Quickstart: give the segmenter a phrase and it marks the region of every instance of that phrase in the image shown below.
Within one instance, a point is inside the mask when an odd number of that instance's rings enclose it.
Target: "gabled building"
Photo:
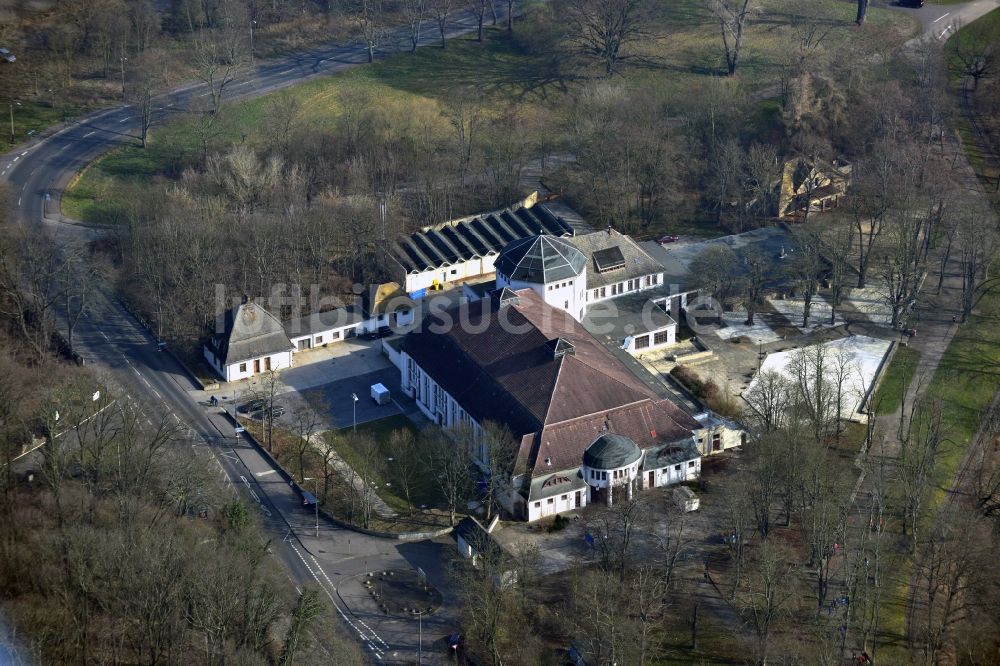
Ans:
[[[671,401],[658,395],[592,336],[572,314],[551,305],[533,288],[500,288],[486,298],[426,317],[420,329],[406,336],[401,346],[401,386],[432,421],[446,427],[468,428],[477,439],[487,421],[505,425],[516,439],[518,450],[512,490],[504,506],[513,514],[528,521],[585,506],[594,501],[614,502],[615,497],[630,496],[635,490],[696,478],[701,471],[695,432],[701,428],[699,422]],[[489,467],[486,450],[474,452],[481,465]]]
[[[294,347],[280,321],[265,309],[246,297],[242,303],[226,312],[217,330],[204,346],[204,358],[225,381],[233,381],[250,377],[254,375],[291,366]]]

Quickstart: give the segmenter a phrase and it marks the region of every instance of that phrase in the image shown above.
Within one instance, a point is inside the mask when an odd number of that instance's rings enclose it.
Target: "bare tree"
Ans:
[[[621,62],[629,58],[628,48],[633,44],[645,38],[643,9],[644,11],[644,0],[580,0],[566,4],[567,18],[572,29],[571,38],[583,53],[592,55],[602,63],[608,77],[617,72]]]
[[[295,663],[295,656],[308,636],[310,627],[323,611],[323,605],[320,599],[319,589],[314,588],[307,588],[302,591],[292,615],[292,619],[284,641],[278,663],[282,666],[286,666]]]
[[[358,0],[354,10],[354,19],[358,26],[367,50],[369,64],[375,61],[375,51],[381,40],[384,32],[381,0]]]
[[[391,433],[388,444],[388,451],[391,455],[389,469],[393,484],[400,489],[407,503],[408,512],[412,517],[413,511],[413,495],[421,490],[424,477],[422,473],[423,468],[422,453],[412,432],[408,429],[397,429]]]
[[[965,322],[984,297],[1000,284],[1000,278],[991,274],[991,268],[996,260],[997,252],[1000,247],[1000,229],[991,212],[977,206],[962,210],[957,225],[957,237],[960,253],[960,261],[962,282],[961,301],[961,319]]]
[[[486,12],[493,7],[493,0],[466,0],[466,5],[469,12],[473,14],[477,22],[477,41],[481,43],[484,37],[484,25]]]
[[[435,479],[448,507],[450,524],[454,526],[457,510],[472,493],[472,452],[467,444],[470,438],[460,430],[451,434],[441,429],[431,429],[425,434],[426,442],[426,455],[424,459],[428,473]]]
[[[455,0],[429,0],[430,6],[430,10],[433,15],[434,20],[438,27],[441,43],[441,48],[445,49],[447,45],[446,39],[447,25],[454,7]]]
[[[750,247],[744,254],[744,261],[746,270],[742,282],[744,302],[747,312],[747,318],[745,322],[746,326],[753,326],[756,311],[764,299],[764,291],[765,281],[770,275],[773,269],[773,262],[770,256],[755,247]]]
[[[823,262],[819,237],[809,229],[800,229],[794,235],[797,245],[797,249],[789,264],[789,272],[796,286],[796,290],[803,301],[803,311],[802,328],[808,328],[811,313],[812,301],[819,289],[820,274],[823,268]]]
[[[421,30],[424,20],[428,13],[428,0],[405,0],[402,4],[403,14],[407,23],[411,45],[411,52],[415,52],[419,46]]]
[[[857,9],[855,22],[857,26],[861,26],[866,22],[869,4],[869,0],[857,0]]]
[[[772,633],[777,623],[788,611],[788,603],[792,595],[793,585],[791,578],[794,569],[786,562],[785,554],[775,545],[765,540],[760,548],[742,587],[739,602],[743,614],[755,635],[755,662],[761,666],[767,664]]]
[[[903,496],[904,533],[909,535],[913,554],[916,555],[918,544],[918,533],[922,511],[933,472],[947,440],[946,426],[943,419],[943,407],[939,400],[924,402],[912,410],[905,431],[900,438],[901,448],[897,465],[897,480]]]
[[[743,45],[744,34],[753,16],[758,12],[758,8],[754,0],[709,0],[709,6],[720,27],[724,47],[727,71],[730,76],[735,75],[739,64]]]

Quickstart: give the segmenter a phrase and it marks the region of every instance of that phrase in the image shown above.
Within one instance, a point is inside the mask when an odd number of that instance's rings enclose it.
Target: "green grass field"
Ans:
[[[907,346],[900,346],[896,351],[879,385],[872,403],[876,407],[879,414],[890,414],[896,411],[901,406],[904,395],[912,380],[918,364],[920,356],[919,351]]]
[[[346,107],[358,103],[400,111],[403,116],[441,128],[446,121],[440,114],[442,103],[464,95],[516,102],[523,115],[543,118],[556,127],[564,117],[575,93],[602,73],[596,67],[582,67],[563,51],[538,49],[531,25],[519,24],[513,37],[502,30],[489,30],[484,44],[476,43],[471,36],[452,40],[444,51],[433,46],[299,85],[284,91],[300,104],[299,119],[320,129],[337,125]],[[131,214],[142,213],[141,202],[156,199],[143,192],[180,175],[186,167],[200,163],[200,149],[193,116],[182,114],[171,123],[155,127],[147,150],[136,145],[112,151],[83,172],[71,185],[63,199],[63,212],[69,217],[95,223],[119,223]],[[763,18],[749,29],[745,42],[745,58],[738,77],[726,83],[763,94],[765,98],[777,96],[781,65],[789,58],[789,44],[794,42],[803,16],[808,16],[828,30],[825,43],[829,49],[842,50],[874,43],[900,43],[917,29],[912,19],[899,12],[872,8],[868,26],[861,32],[852,24],[853,10],[850,2],[816,3],[805,0],[767,0]],[[717,29],[700,0],[679,0],[661,5],[661,20],[665,28],[638,47],[637,58],[618,79],[623,85],[650,88],[661,96],[668,111],[681,107],[692,87],[718,83],[724,59]],[[212,147],[217,150],[239,141],[254,145],[262,142],[262,120],[273,95],[230,105],[224,116]],[[765,99],[752,122],[764,135],[775,123],[779,107]]]

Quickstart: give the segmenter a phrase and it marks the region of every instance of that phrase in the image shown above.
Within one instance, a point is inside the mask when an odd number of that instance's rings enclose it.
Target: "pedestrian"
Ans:
[[[952,322],[954,325],[957,321],[957,317],[956,315],[952,315]]]

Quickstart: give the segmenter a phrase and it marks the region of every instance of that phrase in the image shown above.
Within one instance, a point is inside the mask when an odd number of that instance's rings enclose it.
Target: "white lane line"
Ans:
[[[12,164],[20,159],[20,156],[15,156],[12,161],[11,164]]]
[[[357,625],[352,620],[341,608],[334,597],[330,589],[324,584],[320,578],[293,543],[288,544],[304,564],[304,565],[330,599],[332,604],[337,610],[342,619],[359,635],[366,646],[374,652],[377,658],[381,661],[383,657],[382,651],[378,649],[369,636]],[[377,640],[382,640],[376,636]]]
[[[278,76],[282,76],[290,73],[294,71],[294,68],[292,68],[279,73],[278,72]]]
[[[19,197],[18,202],[18,207],[22,206],[21,205],[21,197]]]
[[[126,117],[119,121],[119,124],[123,123],[127,121],[131,120],[131,117]]]
[[[27,150],[23,152],[18,156],[23,156],[27,154],[28,152]]]
[[[947,12],[941,16],[933,21],[932,22],[932,23],[936,23],[950,15],[950,12]]]
[[[69,144],[68,144],[66,145],[65,145],[57,151],[56,152],[57,154],[62,152],[64,150],[69,147]]]
[[[83,138],[86,138],[96,133],[96,130],[95,130],[85,134]]]
[[[107,341],[109,342],[109,339],[105,332],[103,330],[101,331],[100,332],[101,336]]]
[[[276,470],[272,469],[267,471],[258,473],[255,476],[259,478],[262,477],[272,474],[276,473]]]
[[[154,387],[152,390],[152,392],[156,397],[158,399],[162,399],[162,397],[159,393]]]

